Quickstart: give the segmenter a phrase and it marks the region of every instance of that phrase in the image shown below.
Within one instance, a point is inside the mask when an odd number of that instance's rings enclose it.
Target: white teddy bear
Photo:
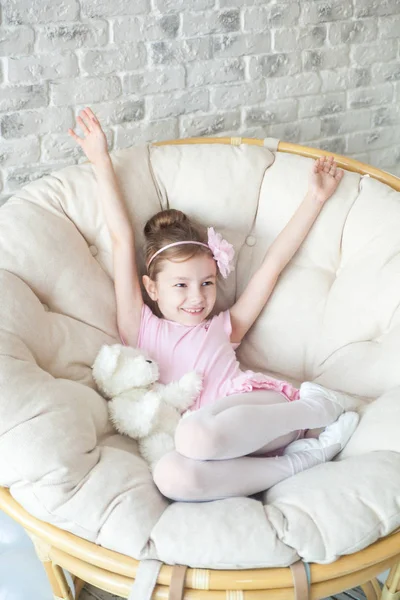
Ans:
[[[110,399],[108,405],[110,417],[116,429],[120,432],[138,440],[140,452],[152,471],[160,458],[167,452],[174,449],[174,433],[181,416],[193,403],[200,394],[202,387],[202,377],[194,371],[186,374],[178,381],[165,385],[158,383],[159,371],[157,364],[145,356],[141,350],[131,347],[116,344],[114,345],[103,345],[98,354],[92,368],[93,377],[99,389]]]

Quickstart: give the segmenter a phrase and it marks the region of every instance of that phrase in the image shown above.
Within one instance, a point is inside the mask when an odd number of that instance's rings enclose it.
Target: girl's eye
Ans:
[[[213,285],[213,282],[211,281],[206,281],[205,283],[204,281],[202,285],[207,286]]]
[[[179,283],[174,286],[180,288],[187,286],[186,285],[185,283],[184,283]]]

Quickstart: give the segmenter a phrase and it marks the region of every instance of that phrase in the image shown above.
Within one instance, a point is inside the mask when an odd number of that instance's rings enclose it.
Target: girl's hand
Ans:
[[[327,157],[325,156],[315,160],[310,178],[309,187],[309,191],[312,196],[318,203],[322,205],[332,196],[339,184],[344,174],[343,170],[337,168],[337,165],[332,156]]]
[[[72,129],[68,129],[68,134],[80,145],[90,162],[94,164],[100,162],[108,157],[107,141],[105,135],[97,118],[90,108],[84,108],[79,114],[77,118],[77,123],[81,128],[84,134],[84,138],[79,137]]]

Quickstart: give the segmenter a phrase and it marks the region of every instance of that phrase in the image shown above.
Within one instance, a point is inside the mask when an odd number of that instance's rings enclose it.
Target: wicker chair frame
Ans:
[[[0,508],[17,522],[22,525],[33,540],[37,554],[46,571],[55,598],[65,600],[76,599],[85,583],[89,583],[104,591],[128,598],[135,579],[139,561],[97,545],[35,518],[22,508],[12,497],[8,489],[0,488]],[[333,563],[324,565],[311,564],[309,598],[315,600],[329,596],[360,585],[368,600],[400,600],[400,529],[361,551],[340,558]],[[243,570],[220,570],[187,568],[181,600],[295,600],[296,591],[291,570],[287,567]],[[313,158],[332,154],[338,165],[346,170],[369,175],[400,192],[400,179],[364,163],[333,153],[289,143],[279,142],[277,151]],[[158,142],[157,145],[176,144],[223,144],[236,145],[245,144],[263,146],[265,140],[248,138],[225,137],[221,138],[195,138]],[[162,565],[151,600],[167,600],[170,596],[170,587],[174,566]],[[375,576],[390,568],[390,573],[382,589]],[[74,578],[75,596],[69,587],[62,569],[69,571]]]

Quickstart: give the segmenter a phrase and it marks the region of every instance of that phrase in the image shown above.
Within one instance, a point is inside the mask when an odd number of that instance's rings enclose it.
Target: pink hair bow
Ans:
[[[222,238],[221,234],[215,232],[214,227],[210,227],[207,229],[208,235],[208,245],[213,254],[213,256],[222,275],[225,279],[234,269],[234,265],[232,263],[234,256],[234,249],[232,245],[224,239]]]

